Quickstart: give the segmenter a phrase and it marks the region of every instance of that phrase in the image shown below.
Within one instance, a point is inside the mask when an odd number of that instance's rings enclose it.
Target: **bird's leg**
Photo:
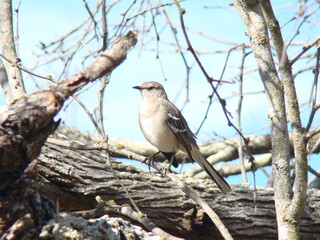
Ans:
[[[151,163],[155,162],[154,161],[154,157],[158,154],[162,152],[159,151],[157,152],[154,154],[153,154],[145,159],[143,162],[144,164],[145,162],[148,166],[148,169],[150,173],[150,169]]]
[[[177,160],[176,161],[175,152],[162,152],[162,153],[170,163],[169,167],[171,167],[171,165],[175,167],[176,168],[177,168],[179,164]]]
[[[166,152],[162,152],[162,153],[166,158],[169,162],[169,166],[165,166],[164,168],[166,173],[166,171],[170,172],[171,170],[171,166],[174,166],[175,168],[178,167],[178,163],[175,157],[175,152],[169,152],[171,153]]]
[[[169,167],[168,167],[170,171],[172,165],[174,165],[174,161],[176,161],[175,158],[175,154],[172,154],[170,158],[169,165]]]

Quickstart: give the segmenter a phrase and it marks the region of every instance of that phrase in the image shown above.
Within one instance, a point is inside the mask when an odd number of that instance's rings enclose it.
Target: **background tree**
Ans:
[[[86,19],[57,39],[47,41],[40,39],[40,48],[34,54],[37,58],[34,67],[27,63],[20,49],[23,43],[20,33],[23,14],[23,2],[16,3],[14,11],[16,15],[15,38],[13,32],[10,1],[2,1],[1,6],[1,45],[3,61],[1,84],[8,106],[2,109],[2,167],[8,167],[13,160],[9,146],[18,139],[13,136],[21,135],[26,141],[20,142],[22,151],[17,153],[25,162],[17,167],[16,176],[12,178],[12,169],[3,170],[3,202],[9,201],[5,197],[12,182],[21,183],[21,174],[29,180],[33,168],[27,167],[31,160],[37,156],[44,141],[57,124],[53,120],[65,100],[64,114],[59,115],[65,122],[77,125],[74,113],[75,100],[84,109],[85,117],[77,114],[80,123],[90,120],[104,145],[96,146],[86,138],[82,141],[88,145],[49,140],[53,143],[74,149],[104,149],[108,155],[144,161],[143,157],[135,154],[150,156],[155,150],[149,146],[130,141],[109,139],[109,136],[127,137],[137,129],[135,105],[128,105],[132,100],[128,89],[142,79],[149,80],[166,81],[167,90],[175,89],[177,93],[174,101],[183,108],[185,116],[197,115],[198,118],[191,118],[191,125],[201,141],[212,140],[202,146],[202,152],[213,164],[222,161],[228,162],[216,167],[225,176],[239,174],[244,182],[248,181],[247,171],[259,169],[256,174],[266,173],[265,184],[274,187],[279,239],[298,239],[300,233],[302,238],[319,236],[317,231],[309,226],[315,226],[319,216],[312,211],[313,200],[306,205],[307,187],[307,169],[318,177],[316,165],[308,166],[307,157],[319,151],[318,130],[316,122],[319,52],[316,48],[319,43],[316,33],[319,11],[318,2],[310,1],[291,3],[273,8],[270,1],[236,1],[232,3],[208,2],[196,2],[132,1],[114,1],[110,4],[104,1],[90,2],[83,1]],[[81,175],[76,166],[67,173],[62,172],[67,168],[49,167],[51,161],[46,161],[46,154],[39,156],[39,174],[43,180],[37,180],[37,188],[44,196],[62,201],[61,208],[67,210],[80,210],[94,207],[94,195],[102,195],[106,199],[118,198],[117,204],[128,202],[129,195],[113,190],[114,194],[106,194],[112,185],[100,185],[103,190],[80,187],[88,180],[77,178],[78,186],[71,179]],[[138,29],[138,45],[125,63],[125,67],[111,73],[111,68],[103,69],[92,77],[89,62],[108,48],[113,49],[115,41],[132,29]],[[159,218],[145,205],[148,194],[134,211],[145,213],[159,226],[171,234],[196,239],[208,222],[197,215],[189,214],[189,224],[184,224],[183,216],[174,224],[162,226]],[[233,20],[230,28],[234,35],[208,34],[199,22],[211,26],[220,11],[228,12],[228,18]],[[240,231],[237,224],[231,225],[239,220],[230,211],[217,213],[236,239],[249,239],[248,234]],[[222,209],[234,210],[235,196],[240,197],[242,190],[235,188],[235,194],[219,198],[219,202],[233,201],[231,206]],[[173,203],[184,202],[184,206],[175,212],[176,216],[192,208],[176,192]],[[250,232],[250,237],[255,238],[262,234],[267,238],[274,238],[274,228],[257,233]],[[25,83],[28,92],[44,88],[48,81],[52,82],[49,90],[23,96]],[[26,111],[25,103],[39,103],[39,113]],[[199,177],[204,176],[197,166],[186,171],[186,175]],[[249,128],[256,119],[250,121],[250,113],[259,118],[268,127],[261,125]],[[303,224],[299,230],[303,209],[308,213],[306,231]],[[139,64],[138,50],[142,57],[156,63],[151,65]],[[228,32],[228,19],[222,19],[225,24],[217,23],[215,27]],[[126,177],[118,177],[123,191],[127,186],[126,179],[130,179],[131,173]],[[141,193],[130,190],[134,200],[129,202],[134,206]],[[43,152],[49,154],[57,150],[48,144]],[[100,181],[92,171],[90,186]],[[19,218],[5,233],[6,238],[22,217]],[[74,196],[87,196],[84,201],[74,202]],[[31,69],[34,74],[26,73],[20,74],[20,69]],[[87,84],[100,76],[100,84]],[[74,93],[86,84],[86,89],[74,96]],[[201,230],[195,230],[195,222],[201,222]],[[126,127],[113,129],[113,122]],[[263,168],[272,164],[272,174]],[[89,66],[76,75],[81,65]],[[28,198],[37,199],[36,190]],[[263,201],[258,192],[255,202]],[[13,203],[26,196],[19,194]],[[116,112],[105,111],[113,105]],[[42,113],[48,117],[37,122]],[[24,116],[28,123],[24,125],[20,116]],[[231,238],[219,228],[224,238]],[[93,96],[97,93],[96,102],[92,103]],[[315,186],[317,178],[308,184]],[[196,101],[201,102],[199,106],[194,110]],[[37,128],[26,127],[36,123]],[[239,178],[233,180],[227,179],[231,182],[239,182]],[[25,190],[26,183],[18,186]],[[241,25],[239,15],[247,29]],[[264,117],[257,115],[260,111],[264,113]],[[206,237],[215,235],[213,230]],[[230,127],[219,130],[222,125]],[[220,138],[221,131],[227,134]],[[35,118],[31,122],[29,113]],[[265,119],[267,110],[269,122]],[[186,160],[182,153],[179,158]],[[218,227],[217,221],[209,214]],[[6,139],[14,139],[10,144]],[[175,209],[179,209],[178,205],[172,205]],[[172,226],[180,226],[179,231]],[[195,20],[194,15],[198,16],[200,20]],[[139,187],[145,189],[151,185]],[[237,162],[229,162],[238,158]],[[241,212],[240,206],[237,215]]]

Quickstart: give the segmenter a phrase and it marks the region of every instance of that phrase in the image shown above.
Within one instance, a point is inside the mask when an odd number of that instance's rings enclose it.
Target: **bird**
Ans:
[[[178,108],[173,103],[169,101],[164,87],[159,82],[153,81],[148,81],[139,86],[132,87],[140,91],[142,98],[139,110],[139,124],[144,137],[162,153],[170,162],[174,167],[178,167],[178,162],[175,157],[176,152],[180,150],[186,153],[192,162],[197,162],[200,166],[216,184],[222,192],[227,193],[233,190],[224,179],[203,156],[200,151],[199,147],[196,142],[196,137],[190,129],[187,122]]]

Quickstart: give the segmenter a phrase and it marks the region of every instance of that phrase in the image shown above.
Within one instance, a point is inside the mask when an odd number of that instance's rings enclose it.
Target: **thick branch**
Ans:
[[[210,141],[199,145],[201,152],[212,164],[216,164],[220,162],[227,162],[238,158],[237,143],[237,138],[224,140]],[[248,145],[252,154],[258,155],[265,154],[262,156],[256,156],[255,163],[257,168],[263,167],[271,165],[270,157],[271,147],[271,136],[267,134],[265,135],[251,135],[245,136],[249,141]],[[148,157],[156,153],[158,151],[153,146],[146,142],[136,141],[120,138],[109,138],[109,143],[115,146],[123,146],[130,151]],[[59,133],[64,135],[71,140],[77,140],[85,144],[88,143],[92,144],[99,140],[99,138],[89,134],[84,134],[81,132],[68,127],[60,127],[58,131]],[[223,177],[239,174],[241,172],[239,163],[231,164],[223,163],[225,164],[217,165],[215,167]],[[312,153],[320,153],[320,146],[316,143],[320,137],[319,129],[314,129],[308,142],[309,150],[310,152],[312,148]],[[185,172],[187,176],[194,176],[202,178],[208,176],[204,173],[199,166],[195,164],[193,167]],[[188,162],[190,161],[184,153],[178,151],[177,156],[178,161],[182,162],[184,161]],[[153,158],[157,161],[163,162],[165,159],[160,153]],[[245,165],[246,171],[251,171],[251,164],[246,161]],[[289,143],[291,151],[291,155],[293,158],[293,149],[291,137]],[[125,156],[116,155],[110,155],[114,157],[123,158]]]
[[[128,34],[117,41],[111,49],[104,52],[85,69],[70,79],[58,83],[58,85],[50,90],[45,90],[32,93],[16,100],[5,109],[0,116],[0,163],[1,175],[0,180],[4,181],[8,178],[4,173],[12,175],[12,172],[20,172],[24,170],[28,163],[38,155],[43,143],[56,125],[53,119],[55,115],[59,112],[65,99],[87,83],[96,79],[110,72],[124,60],[128,51],[136,42],[135,33],[129,32]]]
[[[13,100],[22,97],[25,92],[23,83],[22,76],[20,69],[15,65],[19,63],[15,47],[15,43],[13,34],[12,11],[12,0],[2,0],[0,3],[0,47],[2,54],[8,58],[15,63],[15,64],[11,64],[7,62],[4,63],[8,76],[9,86],[9,90],[11,91],[6,93],[6,99],[9,99],[8,103]],[[5,82],[1,82],[2,87]]]
[[[106,154],[102,151],[82,151],[66,149],[48,143],[38,158],[38,173],[40,177],[38,184],[38,188],[42,194],[59,202],[60,210],[81,210],[94,208],[96,203],[95,196],[99,195],[105,200],[113,200],[118,204],[130,203],[125,192],[113,175],[109,168],[105,166]],[[201,210],[197,210],[197,205],[192,201],[172,182],[168,178],[157,173],[142,170],[128,164],[122,164],[112,159],[113,166],[123,185],[127,187],[133,199],[139,207],[157,226],[174,235],[190,239],[221,239],[220,235],[205,215],[201,214]],[[275,239],[277,234],[273,195],[272,189],[258,189],[256,203],[253,202],[253,192],[248,188],[233,185],[234,193],[223,196],[211,183],[201,180],[187,179],[186,183],[210,204],[230,231],[235,239]],[[301,226],[301,240],[320,235],[320,216],[317,207],[319,199],[319,191],[310,191],[310,195]]]
[[[105,51],[86,68],[78,74],[67,80],[60,82],[50,90],[45,90],[32,93],[17,99],[1,110],[0,123],[0,205],[5,206],[9,203],[14,203],[18,205],[14,209],[24,208],[24,212],[17,211],[10,215],[11,211],[10,207],[1,207],[0,216],[0,235],[4,232],[9,235],[11,224],[19,220],[23,214],[31,213],[33,221],[32,228],[34,226],[33,235],[40,229],[42,222],[37,218],[41,218],[36,214],[41,214],[41,217],[48,218],[50,215],[47,210],[42,212],[36,207],[47,209],[43,206],[44,200],[39,204],[32,204],[32,198],[40,199],[36,192],[29,189],[32,188],[28,174],[33,173],[31,161],[38,156],[43,145],[50,133],[56,128],[59,123],[54,121],[54,118],[61,108],[65,100],[76,91],[80,89],[89,82],[108,74],[120,64],[126,57],[128,50],[136,44],[136,36],[133,32],[129,32],[128,34],[120,38],[110,49]],[[22,201],[20,201],[21,196],[27,196]],[[26,191],[25,195],[20,193]]]
[[[137,41],[135,32],[130,31],[124,36],[117,40],[114,44],[111,49],[106,50],[87,67],[79,73],[74,76],[70,79],[59,82],[57,87],[52,89],[64,99],[68,98],[70,96],[75,92],[80,89],[89,82],[91,82],[101,77],[110,73],[119,65],[125,60],[128,52],[136,43]]]
[[[261,1],[263,7],[264,13],[268,27],[271,33],[273,42],[276,50],[279,62],[281,80],[283,84],[287,103],[289,116],[291,124],[295,164],[295,187],[293,200],[290,205],[290,211],[287,212],[290,221],[298,221],[302,213],[304,204],[306,199],[307,179],[308,165],[307,160],[305,132],[301,125],[299,105],[292,72],[291,65],[288,58],[280,27],[273,12],[271,4],[269,0]]]
[[[286,207],[291,205],[292,195],[290,172],[290,157],[289,136],[287,126],[286,110],[283,85],[279,78],[273,59],[267,27],[261,5],[260,1],[246,0],[233,0],[234,3],[247,28],[253,50],[261,78],[267,93],[269,102],[269,118],[271,130],[272,142],[272,172],[274,181],[275,195],[275,200],[279,231],[279,239],[298,239],[298,223],[297,219],[293,220],[285,216],[288,212]]]

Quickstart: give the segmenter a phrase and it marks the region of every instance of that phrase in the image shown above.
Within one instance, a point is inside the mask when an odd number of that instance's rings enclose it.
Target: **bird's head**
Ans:
[[[135,86],[132,88],[140,90],[141,93],[143,98],[160,98],[160,97],[168,99],[167,98],[167,96],[163,86],[159,83],[154,81],[148,81],[139,86]]]

